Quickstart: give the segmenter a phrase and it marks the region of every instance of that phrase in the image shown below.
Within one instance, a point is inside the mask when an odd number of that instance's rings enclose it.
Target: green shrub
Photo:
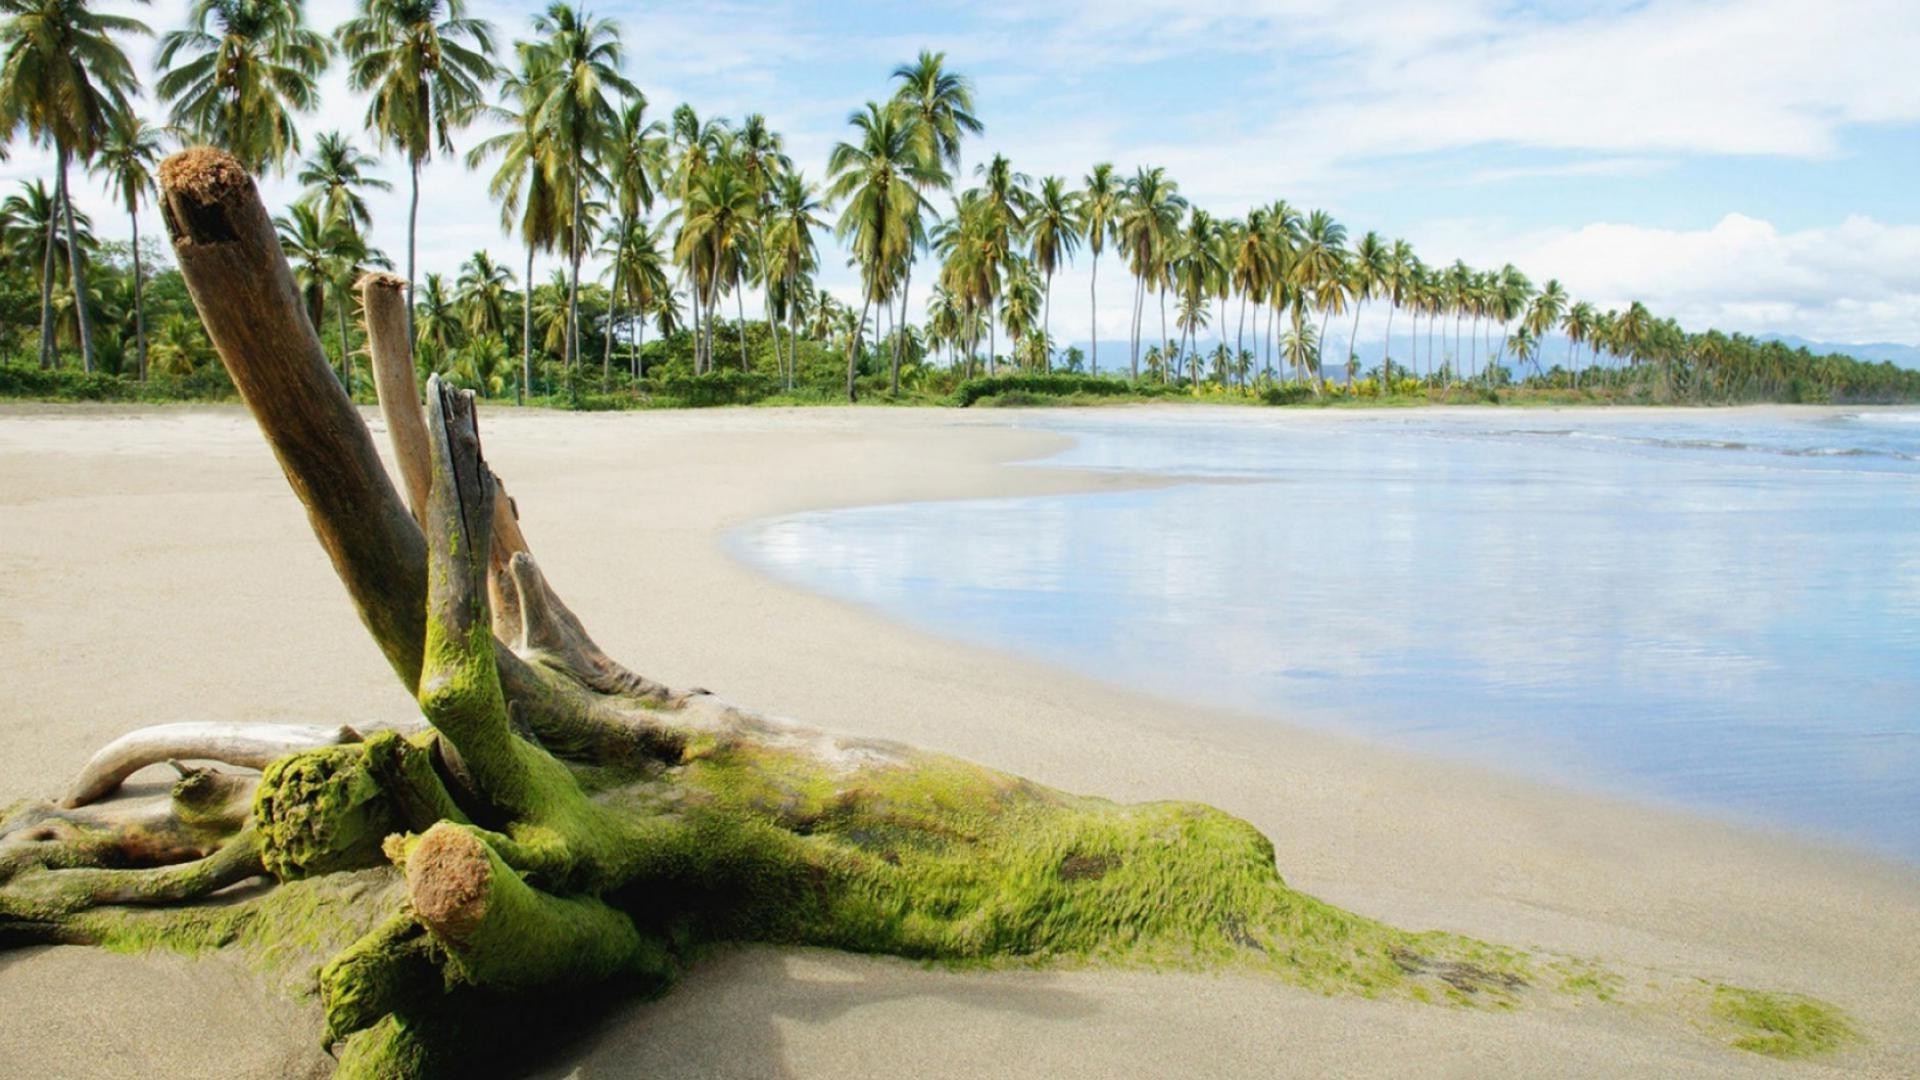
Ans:
[[[1074,396],[1097,397],[1163,397],[1172,389],[1115,378],[1098,377],[1068,373],[1043,373],[1033,372],[979,378],[963,381],[953,391],[952,402],[959,407],[968,407],[987,398],[1001,397],[1003,404],[1032,404],[1042,399]]]
[[[770,397],[781,389],[781,382],[773,375],[722,368],[702,375],[670,373],[664,375],[656,381],[658,396],[674,404],[692,407],[704,407],[753,403]]]

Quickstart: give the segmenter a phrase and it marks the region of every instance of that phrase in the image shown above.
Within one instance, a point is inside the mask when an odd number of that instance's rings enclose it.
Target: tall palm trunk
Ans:
[[[744,290],[742,282],[736,281],[733,290],[736,300],[739,343],[740,349],[741,369],[743,374],[748,372],[750,367],[745,333],[744,300],[743,296]]]
[[[782,359],[779,329],[774,317],[773,284],[765,250],[764,237],[759,251],[762,273],[765,319],[769,336],[773,349],[777,372],[784,377],[784,364]]]
[[[1391,391],[1392,377],[1392,338],[1391,327],[1397,303],[1389,297],[1389,302],[1385,338],[1385,349],[1381,366],[1382,376],[1382,396],[1386,396]]]
[[[1322,318],[1313,355],[1315,359],[1313,378],[1316,396],[1323,394],[1325,384],[1324,367],[1326,344],[1326,329],[1331,310],[1331,306],[1322,306]]]
[[[785,277],[788,314],[788,357],[785,375],[785,386],[788,391],[793,390],[797,363],[797,331],[795,325],[797,313],[793,290],[794,284],[794,276],[790,271]]]
[[[517,388],[519,403],[524,405],[532,391],[531,382],[532,304],[535,245],[530,241],[527,248],[526,275],[524,279],[523,304],[522,378]]]
[[[1050,373],[1051,367],[1050,316],[1051,286],[1053,272],[1050,268],[1045,280],[1043,303],[1043,329],[1041,345],[1043,371]]]
[[[55,262],[55,251],[58,240],[58,229],[61,216],[57,200],[49,209],[43,251],[40,316],[40,362],[42,368],[52,368],[57,358],[52,300]]]
[[[148,376],[148,347],[144,314],[144,279],[139,234],[139,221],[136,202],[130,201],[129,205],[132,233],[133,280],[136,330],[136,363],[138,381],[145,382]]]
[[[581,175],[583,162],[575,160],[571,185],[572,218],[569,224],[569,275],[568,322],[563,367],[572,375],[577,375],[575,368],[580,360],[580,335],[578,302],[579,284],[579,270],[582,254],[581,234],[583,205]]]
[[[1163,279],[1159,289],[1160,331],[1160,344],[1163,350],[1167,341],[1166,303],[1166,287]]]
[[[1098,365],[1097,280],[1097,273],[1099,262],[1099,256],[1097,252],[1093,255],[1092,276],[1090,287],[1090,297],[1091,317],[1090,322],[1091,338],[1090,342],[1091,360],[1091,374],[1097,377],[1099,372]]]
[[[862,333],[867,315],[871,307],[871,293],[863,302],[859,323],[854,326],[849,345],[846,388],[848,403],[856,402],[857,398],[855,381],[857,368],[857,361]]]
[[[1236,333],[1236,348],[1235,359],[1237,360],[1240,353],[1244,347],[1244,335],[1248,296],[1243,292],[1241,296],[1242,301]]]
[[[73,212],[69,195],[68,172],[70,152],[62,146],[58,151],[58,198],[65,224],[66,240],[72,286],[77,317],[84,372],[93,372],[92,328],[84,268],[80,256]]]
[[[1139,379],[1140,324],[1144,286],[1145,282],[1144,275],[1136,275],[1136,289],[1130,326],[1131,378],[1135,381]]]
[[[897,397],[900,392],[900,348],[907,318],[907,298],[910,288],[912,265],[910,257],[903,276],[901,292],[901,307],[900,316],[893,329],[890,363],[891,371],[891,394]],[[889,321],[893,320],[891,306],[889,305]]]
[[[336,311],[339,327],[341,354],[341,377],[343,386],[351,396],[352,390],[351,354],[348,337],[349,329],[347,315],[347,300],[340,289],[336,289]],[[319,332],[316,324],[315,332],[317,337]]]
[[[632,341],[633,354],[631,360],[633,377],[637,381],[643,378],[645,373],[642,355],[645,340],[646,312],[643,306],[637,313],[637,317],[633,320]]]
[[[1357,358],[1357,331],[1362,308],[1362,304],[1356,299],[1353,326],[1349,339],[1348,359],[1350,363]],[[1352,378],[1350,377],[1348,390],[1352,391]],[[1383,369],[1383,377],[1385,373]]]
[[[406,329],[410,348],[416,342],[415,325],[414,287],[416,267],[417,237],[417,226],[420,195],[419,184],[421,161],[418,155],[410,155],[410,204],[408,226]],[[528,290],[533,287],[529,279]]]
[[[602,390],[606,390],[610,384],[610,361],[618,314],[626,238],[626,230],[622,228],[620,243],[616,246],[614,274],[608,300],[607,320],[603,346]]]

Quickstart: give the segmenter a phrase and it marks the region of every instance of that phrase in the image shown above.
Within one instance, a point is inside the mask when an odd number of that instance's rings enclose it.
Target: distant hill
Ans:
[[[1891,362],[1898,366],[1920,370],[1920,346],[1892,343],[1851,344],[1814,341],[1787,334],[1759,334],[1763,340],[1775,340],[1792,347],[1804,347],[1816,354],[1836,353],[1872,363]]]

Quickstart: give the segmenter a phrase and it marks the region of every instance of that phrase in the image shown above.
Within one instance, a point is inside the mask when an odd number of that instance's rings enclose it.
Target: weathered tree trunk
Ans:
[[[1210,808],[1177,802],[1127,806],[1078,797],[891,742],[835,736],[731,706],[701,691],[671,692],[610,660],[550,588],[529,552],[514,506],[483,456],[474,397],[429,378],[424,412],[414,387],[404,282],[377,274],[362,284],[370,356],[407,498],[394,488],[358,412],[331,375],[252,181],[230,155],[199,148],[163,163],[161,208],[181,269],[207,330],[367,626],[421,712],[385,729],[199,723],[149,729],[116,741],[90,761],[62,804],[19,805],[0,815],[0,940],[198,948],[230,944],[316,988],[341,1077],[405,1077],[499,1070],[504,1049],[538,1042],[554,1015],[597,993],[659,990],[710,941],[764,941],[973,962],[1062,957],[1265,973],[1320,990],[1511,1006],[1523,1000],[1534,957],[1445,934],[1407,934],[1290,890],[1275,871],[1271,844],[1249,825]],[[212,760],[260,773],[186,769],[168,797],[95,802],[141,765],[180,758]],[[272,887],[195,903],[235,884],[265,877]]]

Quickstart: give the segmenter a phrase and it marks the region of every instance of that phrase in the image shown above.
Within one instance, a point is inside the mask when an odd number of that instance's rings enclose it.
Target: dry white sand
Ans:
[[[662,1002],[625,1006],[558,1061],[554,1076],[1275,1075],[1920,1075],[1920,874],[1787,838],[1534,784],[1321,733],[1129,694],[1014,657],[929,637],[854,607],[771,583],[734,559],[720,541],[729,528],[772,513],[867,502],[1074,490],[1126,482],[1113,476],[1003,465],[1059,446],[1055,437],[1007,428],[1008,414],[883,409],[572,415],[490,410],[482,416],[489,458],[511,485],[543,568],[609,651],[648,675],[828,727],[908,740],[1069,789],[1124,799],[1202,799],[1248,819],[1272,838],[1288,881],[1328,900],[1406,927],[1444,929],[1669,972],[1818,994],[1850,1010],[1869,1040],[1820,1064],[1783,1064],[1731,1051],[1671,1017],[1553,1001],[1512,1014],[1331,998],[1249,978],[1096,971],[959,974],[829,953],[744,949],[703,965]],[[91,750],[130,726],[187,718],[332,722],[409,715],[411,705],[361,628],[251,420],[239,409],[137,410],[0,406],[0,797],[53,794]],[[58,948],[0,952],[0,1076],[283,1075],[325,1070],[310,1009],[272,1001],[236,964]]]

